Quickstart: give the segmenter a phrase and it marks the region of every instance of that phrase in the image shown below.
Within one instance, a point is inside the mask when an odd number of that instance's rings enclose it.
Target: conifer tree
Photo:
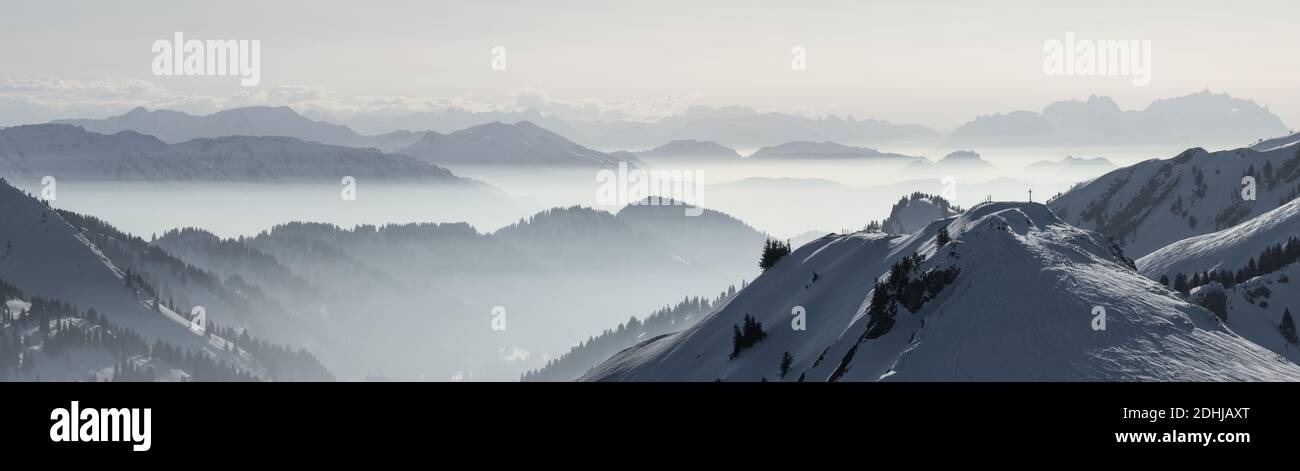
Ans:
[[[951,239],[948,231],[946,226],[939,228],[939,230],[936,238],[936,242],[939,247],[945,246]]]
[[[782,242],[778,240],[773,240],[769,239],[765,241],[763,250],[759,264],[760,268],[765,271],[770,268],[776,265],[779,260],[791,252],[790,246],[788,242]]]
[[[1289,309],[1286,309],[1282,318],[1279,328],[1284,338],[1289,342],[1293,344],[1300,344],[1300,340],[1297,336],[1297,330]]]
[[[780,374],[780,378],[784,379],[793,363],[793,357],[788,351],[784,352],[779,366]]]

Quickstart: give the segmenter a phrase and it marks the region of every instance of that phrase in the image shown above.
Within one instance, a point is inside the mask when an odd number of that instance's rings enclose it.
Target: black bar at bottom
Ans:
[[[0,387],[9,406],[0,427],[0,443],[10,454],[108,456],[117,458],[196,457],[237,452],[285,458],[323,459],[348,454],[379,456],[454,456],[477,449],[476,457],[496,457],[527,449],[548,450],[543,457],[585,456],[591,452],[735,454],[751,447],[769,452],[818,454],[847,449],[906,451],[1007,450],[1026,448],[1047,452],[1163,453],[1177,450],[1181,457],[1266,450],[1288,450],[1295,442],[1300,384],[933,383],[867,384],[688,384],[256,383],[6,383]],[[87,442],[82,439],[112,425],[102,417],[89,429],[86,409],[109,410],[109,422],[127,415],[141,419],[148,408],[148,450],[131,438]],[[81,416],[57,429],[59,420],[70,414],[74,400]],[[68,431],[74,424],[79,430],[75,442]]]

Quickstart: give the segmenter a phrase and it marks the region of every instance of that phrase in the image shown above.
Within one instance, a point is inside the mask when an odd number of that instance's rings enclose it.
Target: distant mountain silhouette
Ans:
[[[910,172],[957,172],[990,170],[996,167],[982,158],[978,153],[971,151],[954,151],[938,161],[932,162],[927,159],[918,160],[907,165],[904,170]]]
[[[676,140],[650,150],[635,153],[638,157],[652,159],[668,159],[683,158],[724,160],[741,158],[740,154],[733,149],[711,141],[685,140]]]
[[[1261,138],[1287,133],[1288,129],[1275,114],[1251,101],[1204,91],[1196,94],[1156,101],[1142,111],[1124,111],[1108,96],[1091,96],[1085,101],[1060,101],[1047,106],[1042,112],[1020,111],[978,117],[956,129],[948,139],[947,144],[956,147],[1076,145],[1224,145],[1235,147],[1252,143]]]
[[[1071,156],[1067,156],[1059,160],[1044,160],[1035,162],[1026,166],[1026,170],[1046,172],[1089,169],[1108,170],[1116,167],[1111,161],[1101,157],[1089,158],[1083,158]]]
[[[346,147],[277,136],[262,137],[236,136],[196,139],[169,146],[155,137],[132,131],[122,131],[109,135],[96,133],[69,124],[42,124],[0,128],[0,176],[19,182],[38,182],[46,176],[75,181],[184,182],[195,181],[218,182],[311,182],[337,184],[343,176],[383,181],[420,181],[483,188],[484,184],[455,176],[446,169],[402,155],[387,154],[375,149]]]
[[[612,155],[585,147],[527,121],[522,121],[515,124],[507,124],[498,122],[481,125],[444,135],[430,134],[397,152],[440,165],[495,165],[601,167],[615,166],[620,162],[626,162],[635,167],[641,163],[626,154]]]
[[[776,112],[761,112],[745,106],[710,107],[696,105],[679,114],[651,122],[628,120],[600,121],[574,120],[544,114],[532,109],[514,112],[498,111],[477,112],[456,108],[433,112],[421,112],[389,117],[361,115],[346,122],[354,128],[368,133],[381,133],[404,129],[430,130],[445,133],[487,123],[528,121],[588,146],[601,149],[649,148],[676,140],[712,141],[731,148],[754,148],[794,141],[833,141],[853,144],[888,145],[915,145],[937,143],[942,137],[938,131],[922,125],[893,123],[872,119],[861,120],[834,116],[811,118]]]
[[[283,136],[327,144],[357,147],[374,147],[388,152],[403,147],[421,138],[425,134],[400,131],[374,136],[362,136],[346,126],[317,121],[304,117],[288,107],[255,106],[229,109],[208,115],[198,116],[171,110],[150,110],[138,107],[122,115],[101,119],[71,119],[54,121],[58,123],[79,126],[89,131],[104,134],[113,134],[123,131],[133,131],[154,136],[167,143],[178,143],[200,138],[213,138],[231,136]]]
[[[790,142],[760,149],[747,158],[752,159],[830,160],[849,159],[911,160],[915,160],[920,158],[905,155],[878,151],[870,148],[849,146],[832,142],[812,142],[801,141],[797,142]]]

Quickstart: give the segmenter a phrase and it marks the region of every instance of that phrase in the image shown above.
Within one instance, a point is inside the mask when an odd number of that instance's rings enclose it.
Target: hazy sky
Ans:
[[[1152,100],[1210,89],[1267,105],[1292,127],[1300,126],[1300,62],[1294,59],[1300,47],[1300,1],[1179,1],[803,1],[799,2],[713,1],[349,1],[132,1],[0,0],[0,105],[9,115],[51,109],[64,114],[103,114],[129,105],[168,106],[195,111],[252,103],[287,104],[339,113],[384,109],[426,109],[457,103],[499,106],[531,106],[576,117],[659,116],[693,105],[741,105],[788,112],[847,115],[951,128],[978,115],[1021,109],[1039,110],[1052,101],[1107,94],[1126,108],[1144,108]],[[241,88],[237,78],[154,77],[151,68],[153,40],[168,39],[179,30],[190,39],[259,39],[262,44],[261,85]],[[1152,85],[1135,88],[1128,77],[1048,77],[1042,72],[1045,40],[1064,40],[1067,31],[1092,40],[1151,40]],[[791,47],[807,49],[807,71],[791,71]],[[507,71],[493,71],[491,49],[506,47]]]

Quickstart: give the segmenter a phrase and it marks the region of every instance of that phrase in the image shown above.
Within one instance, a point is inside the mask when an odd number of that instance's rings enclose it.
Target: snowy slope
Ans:
[[[0,255],[0,279],[7,280],[29,295],[63,300],[83,309],[94,309],[115,324],[137,332],[150,342],[160,339],[183,349],[203,352],[265,378],[267,372],[243,350],[228,352],[225,340],[214,335],[206,337],[195,333],[186,319],[164,306],[159,310],[152,309],[152,300],[124,282],[124,272],[116,267],[87,238],[55,212],[33,198],[6,184],[0,184],[0,212],[5,218],[0,227],[0,243],[5,244]]]
[[[1266,349],[1295,363],[1300,363],[1300,346],[1287,340],[1279,329],[1284,312],[1290,311],[1294,323],[1300,315],[1300,290],[1295,285],[1300,282],[1300,264],[1292,264],[1275,272],[1255,277],[1248,281],[1227,289],[1215,284],[1192,291],[1192,299],[1203,296],[1209,291],[1222,291],[1226,296],[1226,324],[1233,331]]]
[[[1153,159],[1128,167],[1115,170],[1075,188],[1052,200],[1049,206],[1069,224],[1117,237],[1131,256],[1143,256],[1175,241],[1228,228],[1275,209],[1296,196],[1300,190],[1300,149],[1292,146],[1262,152],[1250,149],[1210,152],[1198,148],[1190,149],[1171,159]],[[1243,199],[1243,176],[1254,175],[1256,193],[1254,201]]]
[[[744,289],[737,297],[686,331],[645,342],[620,353],[586,375],[584,380],[776,380],[783,352],[794,358],[785,381],[975,380],[1300,380],[1300,366],[1275,359],[1275,355],[1226,329],[1211,312],[1190,304],[1133,270],[1116,245],[1102,235],[1068,226],[1043,205],[1028,203],[988,203],[904,237],[874,233],[822,238],[799,248]],[[911,295],[882,296],[877,314],[872,314],[873,280],[889,284],[889,266],[916,252],[925,258],[915,268],[893,278],[909,288]],[[767,338],[731,360],[733,328],[752,314],[765,330]],[[806,312],[807,331],[793,330],[791,310],[798,306]],[[1106,330],[1094,332],[1092,325],[1095,305],[1106,310]],[[954,241],[937,249],[934,235],[945,225]]]
[[[1254,150],[1264,152],[1294,146],[1300,142],[1300,133],[1294,133],[1288,135],[1276,138],[1264,140],[1250,147]]]
[[[1178,241],[1138,260],[1137,265],[1143,274],[1153,279],[1166,276],[1172,281],[1179,273],[1191,277],[1195,273],[1231,271],[1238,274],[1250,264],[1260,259],[1265,250],[1283,247],[1300,235],[1300,199],[1229,229]],[[1284,311],[1290,310],[1293,321],[1300,312],[1300,290],[1293,284],[1300,273],[1300,265],[1293,262],[1278,268],[1263,268],[1266,272],[1226,288],[1216,282],[1193,290],[1189,299],[1204,299],[1212,293],[1221,293],[1224,298],[1226,323],[1235,332],[1257,344],[1293,362],[1300,363],[1300,347],[1284,337],[1279,328]]]
[[[5,359],[0,358],[0,381],[108,381],[113,380],[122,357],[134,367],[149,370],[157,381],[178,381],[192,379],[191,375],[185,371],[159,359],[140,354],[122,355],[99,346],[84,345],[56,348],[49,344],[49,335],[41,335],[39,326],[34,322],[9,322],[31,307],[31,303],[16,299],[7,300],[11,316],[7,319],[0,319],[0,333],[11,338],[23,338],[25,342],[21,352],[24,363],[30,362],[30,367],[5,370]],[[103,332],[106,337],[120,337],[121,331],[110,336],[105,328],[84,318],[69,315],[55,317],[46,321],[53,326],[48,333],[56,336],[65,330],[82,330]]]
[[[1171,279],[1178,273],[1190,274],[1197,272],[1215,271],[1224,269],[1236,271],[1246,266],[1252,258],[1258,257],[1266,248],[1286,243],[1289,238],[1300,236],[1300,198],[1285,205],[1229,229],[1193,237],[1175,242],[1137,260],[1137,266],[1140,272],[1151,278],[1158,278],[1162,275],[1168,275]]]

